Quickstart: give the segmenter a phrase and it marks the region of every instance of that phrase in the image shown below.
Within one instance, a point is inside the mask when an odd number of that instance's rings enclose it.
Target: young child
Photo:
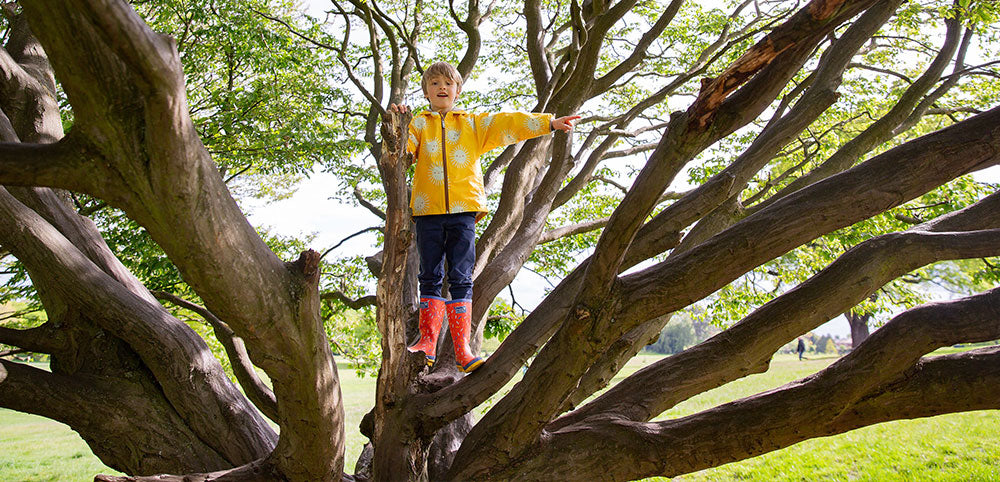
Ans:
[[[420,82],[431,109],[415,116],[410,123],[407,150],[415,155],[416,168],[413,179],[411,206],[416,226],[416,242],[420,257],[419,287],[420,297],[419,329],[422,336],[416,345],[407,348],[412,352],[424,352],[429,366],[434,363],[438,336],[446,313],[455,350],[458,369],[467,373],[476,369],[484,362],[469,349],[471,320],[472,274],[475,261],[475,223],[486,214],[486,197],[479,157],[491,149],[548,134],[557,129],[569,133],[580,116],[555,117],[551,114],[523,113],[472,114],[453,108],[464,81],[456,68],[446,62],[436,62],[424,72]],[[448,263],[449,290],[452,300],[448,302],[442,295],[445,258]],[[407,112],[406,105],[390,105],[392,112]]]

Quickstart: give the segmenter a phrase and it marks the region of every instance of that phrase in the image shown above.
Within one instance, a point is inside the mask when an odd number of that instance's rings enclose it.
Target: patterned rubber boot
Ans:
[[[419,307],[419,329],[421,336],[418,342],[414,345],[407,348],[410,352],[424,352],[427,359],[428,366],[433,365],[436,357],[436,347],[445,314],[445,301],[443,298],[429,297],[421,297]]]
[[[484,360],[471,352],[468,344],[471,326],[471,300],[467,299],[450,301],[446,303],[450,331],[454,346],[456,357],[456,362],[459,370],[469,374],[483,364]]]

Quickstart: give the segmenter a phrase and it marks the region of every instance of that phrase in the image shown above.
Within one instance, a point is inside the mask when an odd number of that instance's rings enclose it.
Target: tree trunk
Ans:
[[[843,313],[850,326],[852,342],[852,348],[857,348],[870,336],[869,325],[872,315],[868,313],[858,313],[853,310]]]
[[[480,240],[475,309],[477,321],[530,256],[553,213],[603,167],[588,162],[570,185],[566,178],[600,136],[599,158],[616,142],[632,142],[629,124],[640,118],[661,139],[603,229],[593,254],[572,271],[472,377],[456,373],[446,332],[435,369],[404,348],[413,326],[413,246],[405,177],[407,116],[384,111],[384,78],[392,78],[389,103],[399,103],[418,59],[422,8],[409,9],[399,20],[360,0],[340,12],[346,22],[367,25],[371,47],[344,39],[338,59],[349,69],[348,51],[370,49],[372,74],[365,137],[379,168],[388,203],[376,305],[383,352],[374,407],[363,428],[374,446],[366,450],[373,480],[619,480],[676,475],[738,460],[812,438],[887,420],[998,406],[997,349],[921,360],[940,345],[996,339],[1000,290],[905,311],[826,370],[800,381],[676,420],[650,421],[685,399],[752,373],[764,371],[776,349],[833,317],[850,309],[890,280],[934,261],[995,256],[1000,253],[999,194],[905,232],[885,234],[858,244],[820,272],[699,345],[650,365],[590,400],[662,325],[664,315],[683,309],[808,242],[893,209],[956,178],[1000,161],[999,108],[896,147],[884,145],[915,120],[953,79],[940,78],[956,49],[963,18],[947,18],[947,40],[932,64],[883,117],[836,151],[832,160],[767,200],[769,190],[788,181],[768,179],[758,196],[745,192],[788,152],[791,141],[830,119],[815,120],[836,101],[842,75],[899,4],[898,0],[813,0],[799,9],[757,19],[732,35],[734,49],[767,31],[730,65],[703,81],[695,102],[666,121],[659,92],[605,122],[602,111],[579,152],[567,134],[526,143],[512,158],[494,221]],[[233,200],[189,117],[179,56],[172,40],[153,33],[122,0],[37,0],[23,3],[73,109],[73,131],[62,138],[52,69],[38,63],[42,46],[12,29],[9,58],[0,50],[0,89],[20,95],[15,103],[1,96],[0,182],[28,189],[0,189],[0,244],[25,263],[49,315],[49,323],[30,330],[0,329],[0,340],[53,355],[53,374],[0,361],[0,404],[69,421],[99,453],[133,473],[190,472],[166,477],[97,477],[101,480],[337,480],[342,476],[344,433],[339,381],[318,309],[319,255],[309,250],[288,264],[269,250]],[[673,47],[660,39],[682,2],[673,0],[638,39],[616,26],[639,13],[637,0],[558,7],[531,0],[520,13],[528,25],[527,53],[540,108],[568,115],[591,99],[603,106],[633,79],[659,73],[635,67]],[[105,200],[145,227],[213,314],[226,322],[273,384],[278,437],[220,372],[203,341],[168,313],[111,257],[86,220],[74,218],[61,193],[36,186],[73,190]],[[687,165],[713,145],[745,142],[730,136],[767,113],[776,114],[746,151],[701,186],[665,207],[662,194]],[[461,73],[471,72],[478,50],[479,4],[470,0],[467,21],[452,17],[471,40]],[[469,412],[501,390],[533,355],[534,361],[521,381],[473,427]],[[711,47],[662,92],[684,91],[709,60],[736,54]],[[633,49],[616,66],[604,46],[626,43]],[[119,426],[141,412],[149,417],[136,425]],[[835,136],[857,127],[845,124],[829,128]],[[815,73],[802,71],[822,50]],[[338,51],[335,44],[314,42],[315,47]],[[374,133],[382,115],[382,143]],[[881,153],[854,167],[871,150]]]
[[[410,353],[404,348],[407,341],[407,326],[411,320],[410,305],[400,298],[400,294],[410,292],[406,288],[408,259],[412,234],[407,201],[405,170],[410,164],[411,155],[406,152],[407,129],[411,117],[410,113],[384,113],[382,132],[382,152],[378,164],[387,196],[386,223],[386,240],[376,298],[376,321],[382,336],[382,361],[378,377],[372,441],[374,448],[372,471],[373,480],[427,480],[426,453],[429,440],[421,440],[415,432],[409,412],[411,395],[420,389],[416,383],[419,374],[425,367],[423,355]]]
[[[186,325],[168,315],[136,278],[114,256],[91,221],[72,210],[67,193],[45,188],[0,188],[0,242],[26,266],[47,313],[48,323],[28,332],[4,331],[6,337],[18,337],[27,348],[51,355],[51,374],[8,363],[0,392],[0,404],[62,421],[81,434],[105,464],[128,473],[188,472],[219,469],[246,463],[267,454],[277,437],[227,379],[220,364],[206,355],[208,348]],[[51,92],[52,72],[45,56],[21,15],[13,19],[7,50],[24,70],[13,76],[19,83],[2,105],[0,137],[3,142],[55,142],[63,137],[57,106]]]
[[[105,199],[145,227],[212,312],[228,322],[236,335],[242,338],[254,363],[264,369],[272,380],[281,432],[276,444],[265,421],[227,381],[215,381],[217,364],[201,340],[186,327],[167,322],[159,303],[144,305],[138,299],[111,297],[109,279],[60,288],[89,291],[94,300],[116,309],[114,329],[142,356],[174,404],[202,439],[216,443],[232,465],[252,463],[286,479],[331,480],[341,478],[343,462],[343,413],[336,370],[319,311],[317,252],[305,252],[295,263],[284,263],[270,250],[242,214],[200,140],[189,116],[178,52],[172,39],[153,33],[125,2],[106,0],[94,2],[32,2],[21,5],[58,74],[75,116],[73,133],[57,143],[22,147],[18,172],[32,178],[9,178],[9,182],[71,189]],[[166,347],[186,356],[165,356],[160,352],[164,339],[173,339]],[[156,319],[157,323],[125,325],[126,320]],[[125,315],[124,309],[145,310],[140,318]],[[205,385],[231,391],[223,398],[219,389],[204,391]]]

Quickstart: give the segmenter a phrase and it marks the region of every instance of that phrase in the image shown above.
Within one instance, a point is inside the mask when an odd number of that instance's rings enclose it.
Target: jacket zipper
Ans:
[[[446,214],[450,213],[448,173],[446,155],[446,132],[445,117],[446,113],[441,113],[441,145],[442,157],[443,177],[445,208],[445,212]]]

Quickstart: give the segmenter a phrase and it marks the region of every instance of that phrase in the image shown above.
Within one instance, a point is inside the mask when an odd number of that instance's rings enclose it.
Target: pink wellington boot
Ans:
[[[414,345],[407,348],[410,352],[424,352],[426,357],[428,366],[433,365],[436,357],[436,347],[445,314],[445,301],[443,298],[431,297],[420,297],[419,324],[419,329],[421,336],[418,342]]]
[[[471,300],[467,299],[450,301],[446,303],[450,331],[454,346],[456,357],[456,362],[459,370],[466,373],[470,373],[484,363],[483,359],[473,354],[469,347],[469,341],[471,325]]]

